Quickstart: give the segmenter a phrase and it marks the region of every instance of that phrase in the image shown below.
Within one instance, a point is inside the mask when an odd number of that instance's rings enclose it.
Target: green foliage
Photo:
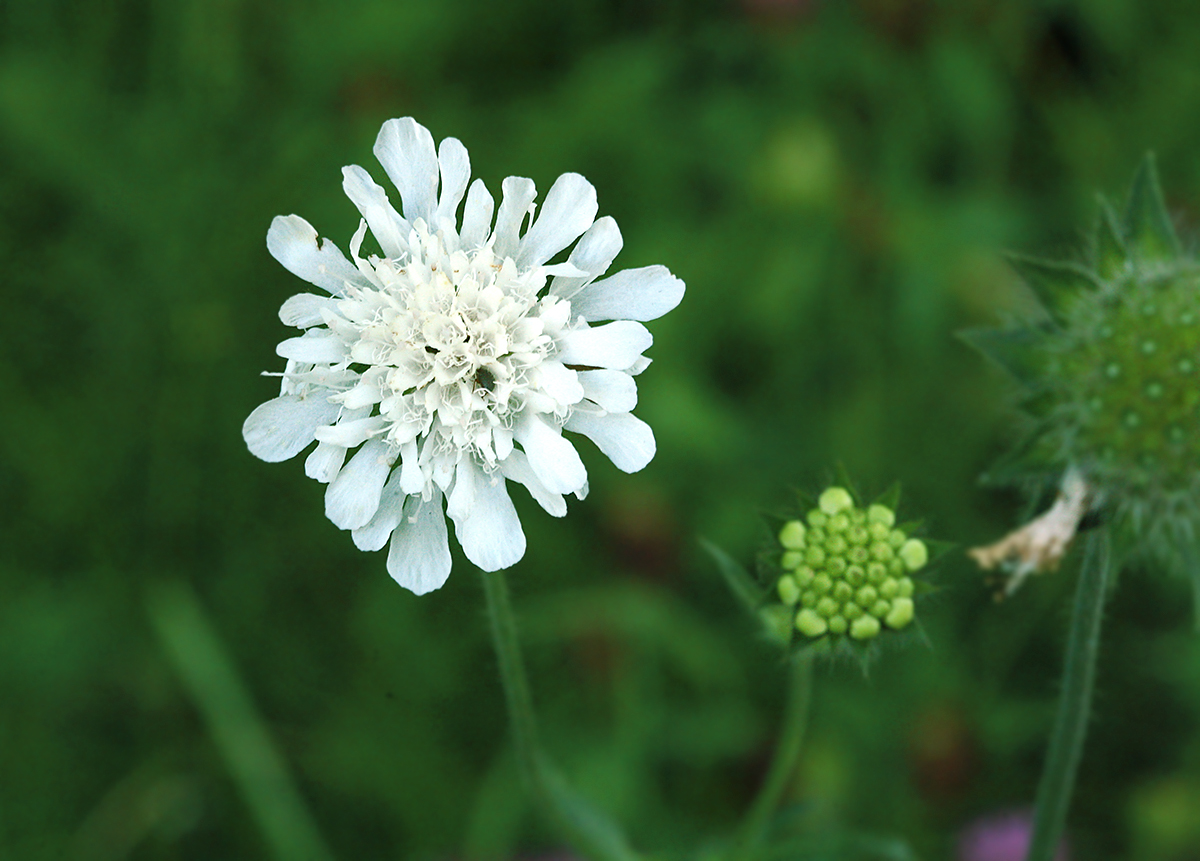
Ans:
[[[737,559],[751,559],[759,527],[752,513],[839,459],[870,488],[897,477],[936,535],[979,543],[1011,526],[1011,501],[980,492],[974,478],[1005,441],[1007,386],[947,333],[1020,314],[1031,302],[995,250],[1012,246],[1048,256],[1073,245],[1096,188],[1115,188],[1149,145],[1158,150],[1170,212],[1193,224],[1200,195],[1200,112],[1192,79],[1200,21],[1183,0],[793,3],[578,2],[181,0],[8,0],[0,5],[0,251],[5,312],[0,321],[0,498],[0,857],[263,858],[264,838],[146,614],[146,586],[168,577],[192,584],[336,858],[512,859],[558,848],[529,812],[507,745],[478,586],[460,558],[445,589],[416,600],[323,518],[320,489],[298,467],[269,467],[248,455],[238,431],[247,413],[273,392],[279,304],[298,288],[263,247],[271,217],[296,211],[344,248],[359,219],[338,185],[343,164],[371,165],[370,144],[384,119],[412,114],[440,137],[460,137],[493,193],[505,175],[533,176],[543,194],[563,170],[587,175],[626,238],[619,265],[666,264],[689,284],[682,306],[658,323],[637,411],[655,430],[659,455],[641,475],[626,476],[586,449],[592,494],[560,521],[517,499],[531,549],[512,577],[547,744],[573,783],[660,856],[725,833],[755,788],[780,706],[778,664],[690,538],[702,533]],[[788,790],[796,834],[899,834],[920,858],[950,857],[956,832],[977,815],[1028,798],[1046,729],[1045,699],[1056,675],[1063,578],[996,608],[970,568],[952,553],[921,617],[933,648],[885,654],[866,685],[856,671],[824,671],[799,774]],[[1172,634],[1191,607],[1181,585],[1130,572],[1137,594],[1113,607],[1100,671],[1113,708],[1094,726],[1071,834],[1080,858],[1154,845],[1155,780],[1198,784],[1196,652]],[[858,857],[831,838],[828,846],[797,845],[797,857]],[[1110,226],[1094,250],[1105,261],[1131,240]]]

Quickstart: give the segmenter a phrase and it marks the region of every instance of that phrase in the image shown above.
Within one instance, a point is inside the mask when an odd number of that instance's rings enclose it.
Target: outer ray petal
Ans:
[[[515,509],[507,492],[504,478],[496,477],[491,480],[481,481],[477,490],[475,502],[466,516],[455,521],[455,532],[467,558],[485,572],[491,572],[512,566],[523,557],[526,547],[526,540]]]
[[[285,395],[263,403],[252,412],[243,424],[243,436],[251,453],[267,462],[279,462],[292,458],[313,441],[316,428],[335,420],[341,408],[338,404],[329,402],[325,393],[315,393],[309,396]]]
[[[588,321],[617,319],[647,321],[660,317],[677,306],[683,297],[685,288],[683,281],[671,274],[665,266],[656,265],[622,271],[600,281],[596,281],[581,288],[571,301],[573,314],[581,315]]]
[[[377,439],[366,442],[344,467],[327,489],[325,500],[325,508],[328,519],[341,529],[356,529],[368,523],[378,508],[383,487],[391,468],[392,460],[386,443]]]
[[[620,469],[628,473],[637,472],[646,466],[654,456],[656,448],[653,432],[647,424],[629,413],[598,416],[576,410],[565,424],[566,429],[587,435],[607,457]]]
[[[392,534],[387,566],[389,573],[398,584],[418,595],[422,595],[439,588],[446,582],[452,567],[445,518],[442,511],[442,493],[435,489],[430,500],[424,501],[418,496],[408,496],[402,519]]]
[[[370,287],[369,282],[335,245],[325,239],[318,248],[316,230],[302,217],[295,215],[274,217],[267,236],[267,247],[272,256],[290,272],[336,296],[344,295],[347,282],[363,287]]]
[[[404,217],[411,222],[422,219],[431,225],[436,208],[436,197],[439,175],[439,165],[433,139],[428,130],[410,117],[385,121],[376,141],[374,153],[401,195]]]
[[[598,208],[595,187],[578,173],[565,173],[557,179],[548,193],[538,217],[520,242],[516,262],[525,269],[541,265],[572,243],[592,225]]]

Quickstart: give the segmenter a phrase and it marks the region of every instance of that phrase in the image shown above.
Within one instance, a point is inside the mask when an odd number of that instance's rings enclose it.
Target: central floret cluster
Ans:
[[[449,253],[439,237],[418,226],[415,252],[402,262],[376,258],[368,262],[380,287],[352,289],[325,320],[332,334],[346,345],[351,362],[367,367],[354,387],[334,398],[352,409],[378,405],[377,416],[361,421],[360,430],[379,434],[398,447],[424,436],[430,453],[423,460],[430,466],[441,452],[470,451],[489,472],[512,451],[515,421],[526,409],[564,421],[571,406],[583,399],[583,388],[560,363],[545,362],[558,354],[561,334],[569,328],[570,303],[553,296],[540,296],[546,277],[519,271],[511,259],[499,262],[491,248]]]
[[[847,489],[832,486],[821,494],[818,506],[807,513],[805,520],[787,521],[778,536],[784,550],[781,565],[785,572],[776,583],[780,601],[796,610],[794,628],[812,639],[828,634],[847,635],[858,640],[869,640],[879,635],[885,626],[896,631],[906,627],[914,620],[914,583],[909,575],[926,566],[929,557],[926,544],[895,527],[895,512],[881,503],[859,509]]]

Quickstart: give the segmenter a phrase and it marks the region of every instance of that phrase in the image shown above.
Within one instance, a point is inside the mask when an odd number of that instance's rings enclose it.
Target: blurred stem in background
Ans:
[[[288,770],[250,696],[194,592],[183,582],[154,583],[146,596],[150,618],[164,646],[165,652],[207,723],[213,739],[277,861],[331,861],[332,857]]]
[[[539,807],[574,849],[592,861],[636,861],[640,857],[630,847],[618,826],[575,793],[554,768],[538,742],[536,720],[504,571],[482,573],[493,637],[518,762],[526,783]]]
[[[810,708],[812,681],[812,654],[805,653],[791,659],[787,699],[781,730],[764,783],[747,813],[737,836],[737,840],[732,857],[738,861],[753,858],[763,841],[792,775],[801,750]]]
[[[1033,833],[1026,861],[1051,861],[1055,856],[1064,827],[1087,731],[1100,637],[1100,630],[1111,567],[1108,529],[1098,527],[1088,538],[1073,607],[1058,711],[1037,796]]]

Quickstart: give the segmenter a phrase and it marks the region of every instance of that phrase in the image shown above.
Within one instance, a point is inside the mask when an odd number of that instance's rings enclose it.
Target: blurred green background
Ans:
[[[1019,518],[1021,498],[976,482],[1011,437],[1011,388],[952,333],[1021,313],[1028,300],[1000,252],[1073,253],[1095,213],[1094,191],[1120,197],[1142,152],[1155,149],[1171,209],[1187,229],[1200,221],[1200,14],[1189,0],[726,0],[406,0],[0,0],[0,404],[0,857],[15,859],[255,859],[270,850],[150,617],[156,585],[188,583],[264,718],[336,858],[501,859],[556,849],[520,793],[486,632],[479,578],[460,556],[446,588],[418,599],[389,580],[381,554],[362,554],[323,517],[322,492],[299,464],[267,465],[247,454],[239,426],[276,389],[278,305],[302,285],[267,255],[263,238],[273,215],[298,212],[345,249],[359,216],[341,191],[340,166],[359,162],[383,179],[370,147],[383,120],[412,114],[439,138],[459,137],[494,194],[507,174],[531,176],[543,191],[567,169],[587,175],[627,239],[618,268],[664,262],[689,285],[683,305],[658,322],[638,412],[657,432],[659,455],[642,474],[623,476],[584,442],[593,493],[557,521],[516,493],[530,549],[511,577],[549,747],[584,793],[628,825],[636,845],[664,853],[720,839],[761,780],[780,710],[783,670],[695,544],[703,534],[748,562],[763,536],[759,512],[789,505],[791,487],[818,488],[840,460],[867,491],[904,481],[906,516],[927,516],[930,534],[967,546],[996,538]],[[1054,702],[1071,571],[1036,581],[999,607],[960,552],[940,568],[940,592],[921,609],[932,647],[887,654],[866,681],[851,665],[820,671],[810,737],[791,797],[796,833],[820,836],[860,831],[904,839],[925,859],[953,859],[956,834],[977,817],[1030,804]],[[1106,630],[1097,707],[1070,826],[1077,858],[1200,858],[1200,657],[1186,584],[1130,570],[1117,587]]]

